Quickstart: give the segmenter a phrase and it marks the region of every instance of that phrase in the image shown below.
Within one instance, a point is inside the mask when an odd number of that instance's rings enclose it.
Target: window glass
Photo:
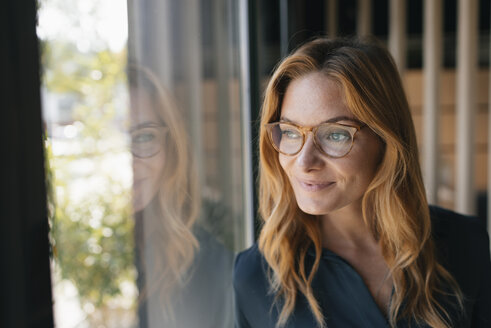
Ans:
[[[237,1],[203,1],[195,2],[171,0],[138,1],[110,0],[40,0],[38,34],[41,44],[43,112],[47,136],[46,140],[52,249],[52,269],[56,326],[62,327],[231,327],[233,323],[231,277],[234,252],[245,247],[242,130],[240,96]]]

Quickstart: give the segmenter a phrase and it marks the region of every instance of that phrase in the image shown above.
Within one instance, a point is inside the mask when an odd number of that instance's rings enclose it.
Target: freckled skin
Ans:
[[[328,157],[319,151],[314,144],[312,134],[308,134],[303,148],[297,155],[291,156],[279,154],[279,162],[289,179],[293,189],[298,205],[302,211],[314,215],[327,215],[341,211],[352,212],[361,208],[361,200],[369,184],[374,176],[383,151],[382,142],[370,128],[365,127],[356,133],[352,149],[345,157],[339,158]],[[319,72],[309,74],[291,82],[286,91],[281,108],[281,118],[303,126],[315,126],[332,118],[345,116],[355,119],[346,104],[344,93],[342,89],[338,84]],[[350,125],[359,125],[359,123],[345,119],[337,122]]]

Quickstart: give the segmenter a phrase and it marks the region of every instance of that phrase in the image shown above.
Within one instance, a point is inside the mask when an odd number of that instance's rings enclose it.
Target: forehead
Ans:
[[[132,88],[130,91],[130,112],[131,126],[133,126],[147,122],[152,122],[157,123],[160,121],[156,111],[157,110],[156,105],[149,92],[144,89],[140,88]]]
[[[320,72],[315,72],[301,77],[292,81],[287,88],[282,102],[281,113],[281,118],[303,125],[309,126],[313,126],[336,117],[347,117],[354,118],[346,103],[345,94],[340,84],[331,78]]]

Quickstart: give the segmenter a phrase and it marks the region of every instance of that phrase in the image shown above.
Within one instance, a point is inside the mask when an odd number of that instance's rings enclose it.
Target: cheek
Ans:
[[[360,177],[360,180],[362,180],[366,183],[370,183],[373,179],[377,171],[380,164],[381,158],[381,153],[380,149],[377,144],[375,147],[367,147],[363,159],[357,161],[355,167],[352,168],[353,172],[357,172]]]
[[[282,154],[278,154],[278,157],[279,163],[285,174],[289,177],[290,177],[290,172],[289,168],[291,167],[291,162],[292,158],[284,155]]]
[[[290,156],[286,156],[281,154],[280,153],[278,158],[282,171],[281,177],[282,176],[284,176],[280,179],[284,180],[285,183],[290,185],[290,187],[294,189],[293,183],[292,180],[294,162],[294,158]]]
[[[367,147],[368,151],[367,158],[369,159],[367,162],[367,167],[372,173],[373,176],[377,171],[382,161],[384,154],[384,145],[379,138],[374,136],[374,140],[370,147]]]
[[[151,161],[149,164],[149,173],[150,179],[147,191],[151,198],[152,198],[158,193],[162,186],[162,181],[163,183],[162,176],[163,172],[165,163],[164,161],[164,157],[157,155],[151,159]]]
[[[336,160],[331,167],[332,170],[336,171],[338,178],[344,180],[346,184],[351,183],[362,184],[360,185],[367,186],[372,181],[380,164],[382,155],[382,148],[380,143],[376,142],[372,143],[368,143],[360,144],[355,150],[355,147],[347,157]]]
[[[155,156],[149,159],[148,166],[149,173],[157,180],[161,175],[164,168],[165,163],[165,159],[162,153],[160,153]]]

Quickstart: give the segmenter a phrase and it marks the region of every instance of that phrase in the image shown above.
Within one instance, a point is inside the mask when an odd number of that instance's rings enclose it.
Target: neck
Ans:
[[[376,242],[372,234],[365,223],[364,223],[361,204],[354,206],[350,206],[322,216],[321,218],[321,226],[323,246],[333,251],[335,251],[340,248],[358,249],[367,247],[369,245],[374,245]]]

